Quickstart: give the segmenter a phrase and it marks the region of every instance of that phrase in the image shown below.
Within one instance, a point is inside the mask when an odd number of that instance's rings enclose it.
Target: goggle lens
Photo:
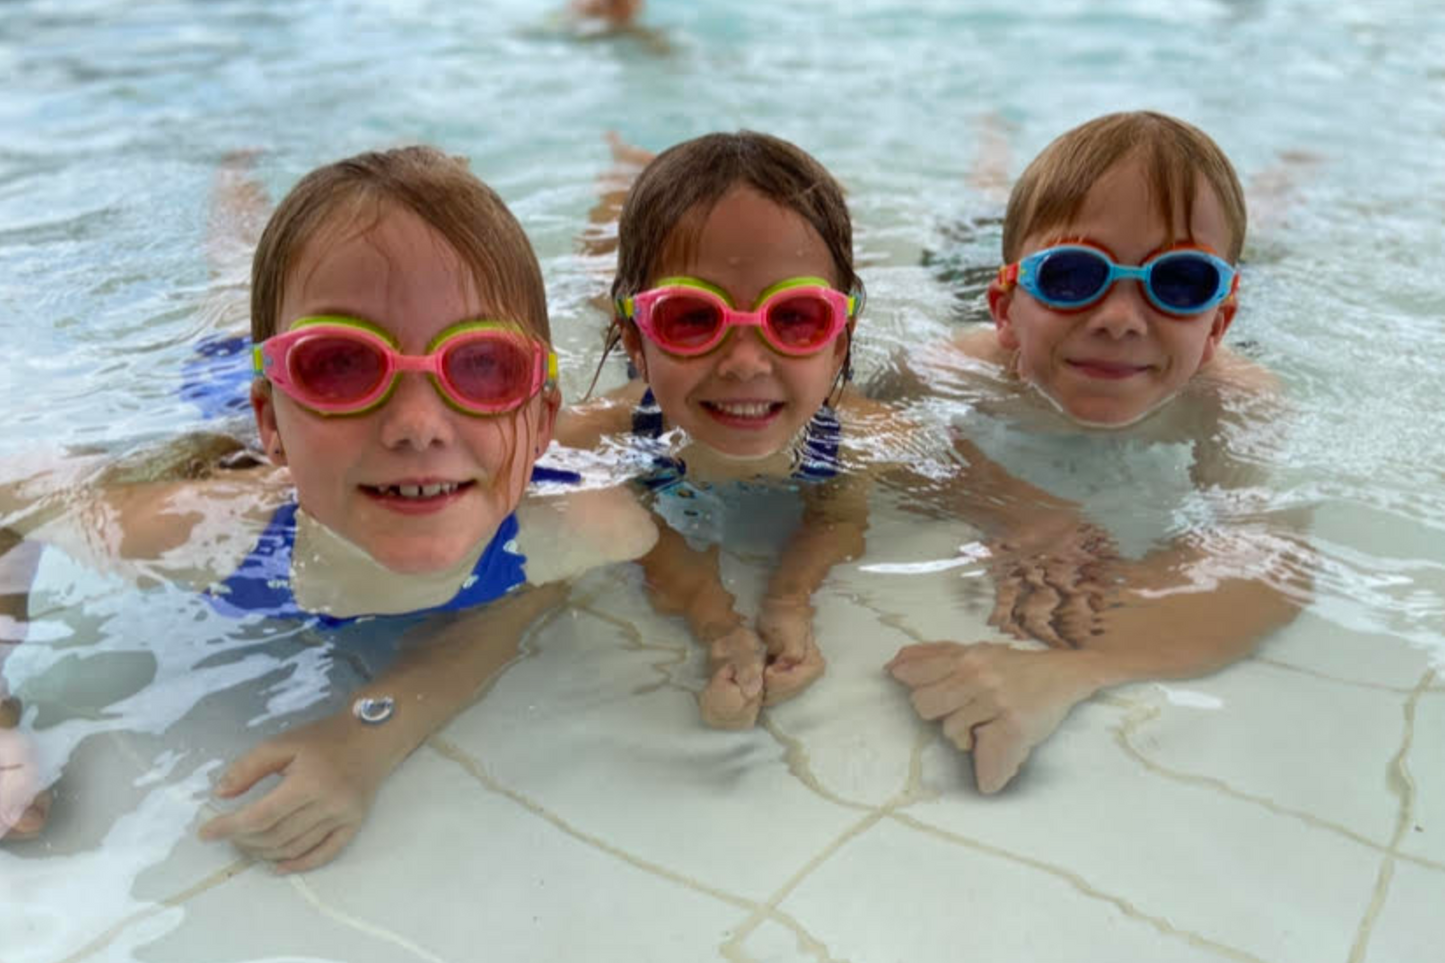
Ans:
[[[289,357],[291,378],[296,385],[308,395],[328,405],[343,405],[366,398],[379,388],[386,371],[386,358],[374,345],[356,338],[331,335],[319,335],[301,340],[291,348]]]
[[[667,346],[685,350],[697,349],[709,344],[716,336],[724,321],[722,313],[717,305],[703,298],[683,294],[666,297],[654,307],[652,317],[653,325],[660,342]]]
[[[531,386],[534,358],[521,343],[508,339],[490,337],[467,339],[447,348],[442,359],[442,371],[447,382],[461,400],[481,408],[500,408],[526,395]]]
[[[769,308],[766,318],[767,327],[778,344],[793,351],[805,351],[822,347],[832,333],[833,310],[827,301],[815,295],[799,295],[774,302]]]
[[[1150,302],[1162,312],[1183,316],[1199,314],[1216,305],[1228,296],[1237,277],[1232,266],[1204,250],[1188,249],[1166,251],[1137,267],[1115,264],[1105,252],[1086,246],[1062,246],[1041,251],[1020,261],[1016,267],[1018,283],[1049,307],[1065,311],[1083,308],[1101,299],[1115,282],[1126,278],[1142,284]]]
[[[1049,254],[1038,267],[1037,286],[1048,299],[1061,304],[1083,304],[1098,296],[1107,285],[1110,277],[1110,267],[1108,261],[1098,254],[1086,250],[1070,249]]]
[[[1161,257],[1153,263],[1149,283],[1154,300],[1169,309],[1182,313],[1194,313],[1212,300],[1220,285],[1220,275],[1216,266],[1209,260],[1197,254],[1184,252]]]

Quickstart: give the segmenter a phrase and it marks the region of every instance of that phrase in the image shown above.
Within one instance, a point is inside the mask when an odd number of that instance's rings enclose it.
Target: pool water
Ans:
[[[45,766],[66,771],[44,839],[0,847],[0,959],[6,962],[291,960],[1044,961],[1425,961],[1445,938],[1445,417],[1437,377],[1445,356],[1445,13],[1421,2],[1042,0],[1028,5],[883,1],[647,5],[648,39],[575,31],[549,3],[352,0],[301,4],[8,0],[0,15],[0,333],[11,347],[0,367],[7,418],[0,458],[57,445],[127,453],[207,422],[175,389],[196,341],[236,323],[243,274],[211,278],[204,253],[212,178],[226,155],[245,149],[273,198],[314,165],[365,149],[423,140],[464,155],[517,213],[543,260],[568,399],[580,398],[597,362],[603,321],[592,305],[608,266],[579,253],[577,238],[609,161],[606,130],[653,150],[708,130],[747,127],[787,136],[817,155],[847,186],[869,300],[859,339],[861,380],[885,379],[899,352],[979,318],[978,269],[994,266],[1001,195],[977,176],[981,157],[1011,178],[1055,135],[1094,114],[1133,107],[1174,112],[1211,132],[1238,166],[1254,205],[1234,345],[1281,376],[1290,410],[1279,422],[1240,429],[1232,446],[1270,469],[1249,510],[1265,522],[1275,510],[1306,510],[1313,593],[1298,616],[1248,658],[1204,679],[1123,686],[1080,705],[1005,793],[980,796],[965,758],[917,719],[881,664],[910,641],[995,639],[981,566],[955,563],[977,534],[903,510],[904,492],[879,492],[863,559],[837,567],[816,600],[828,675],[744,734],[707,731],[696,720],[703,659],[676,622],[650,610],[634,566],[595,571],[528,639],[526,656],[390,778],[357,841],[324,869],[286,879],[194,834],[218,767],[264,737],[334,708],[385,659],[391,640],[373,625],[334,641],[283,624],[224,624],[179,587],[135,587],[53,551],[43,561],[29,638],[3,670],[30,706]],[[761,593],[774,525],[755,517],[731,530],[723,571],[745,606]],[[946,382],[916,409],[942,423],[969,416],[975,399]],[[1151,510],[1151,492],[1115,507],[1123,521]]]

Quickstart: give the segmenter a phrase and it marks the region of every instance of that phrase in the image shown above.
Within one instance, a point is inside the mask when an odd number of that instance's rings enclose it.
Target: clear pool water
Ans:
[[[52,830],[42,842],[0,847],[0,960],[853,960],[1077,960],[1426,961],[1445,937],[1445,411],[1438,388],[1445,341],[1445,15],[1434,3],[1219,0],[996,3],[652,0],[643,18],[666,43],[577,33],[545,2],[0,1],[0,325],[5,457],[53,444],[131,449],[200,422],[174,389],[191,344],[211,328],[205,246],[211,177],[227,152],[258,150],[257,175],[277,195],[313,165],[360,150],[421,140],[464,154],[520,216],[544,264],[569,398],[580,397],[598,354],[597,265],[579,255],[576,238],[608,161],[605,130],[654,149],[711,129],[757,128],[791,138],[818,156],[848,186],[868,293],[862,374],[882,372],[898,349],[947,334],[978,308],[923,265],[925,251],[989,265],[996,236],[950,241],[952,224],[997,215],[1001,201],[965,177],[980,153],[996,149],[1010,177],[1058,132],[1102,111],[1147,107],[1177,114],[1210,131],[1235,161],[1256,203],[1235,344],[1280,375],[1293,410],[1287,423],[1237,440],[1272,468],[1268,506],[1310,508],[1316,592],[1304,612],[1249,659],[1205,680],[1129,686],[1079,707],[1011,792],[987,799],[877,666],[915,638],[990,638],[977,580],[908,563],[948,558],[970,537],[880,506],[863,563],[841,567],[820,597],[819,636],[832,661],[824,683],[747,735],[702,732],[690,700],[701,668],[677,625],[650,612],[629,570],[584,579],[569,610],[537,631],[530,656],[391,779],[362,837],[332,867],[288,881],[192,836],[216,762],[311,712],[331,684],[366,672],[360,655],[326,651],[283,629],[230,637],[181,590],[140,590],[49,556],[30,642],[5,667],[38,715],[48,765],[67,764]],[[741,548],[728,561],[741,595],[757,589],[757,556]]]

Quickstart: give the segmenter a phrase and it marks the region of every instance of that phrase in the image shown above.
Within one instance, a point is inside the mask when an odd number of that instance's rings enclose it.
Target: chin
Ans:
[[[466,558],[476,543],[458,544],[440,544],[435,539],[424,539],[412,544],[377,546],[370,554],[380,565],[397,574],[416,575],[445,571],[453,568]]]

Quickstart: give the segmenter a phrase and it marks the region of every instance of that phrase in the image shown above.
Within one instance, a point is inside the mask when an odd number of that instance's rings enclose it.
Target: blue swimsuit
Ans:
[[[204,593],[217,613],[235,618],[260,614],[271,618],[312,620],[329,627],[340,626],[369,616],[338,617],[302,610],[295,597],[291,582],[292,558],[295,544],[297,503],[291,501],[279,507],[251,552],[222,584],[208,589]],[[520,527],[514,513],[505,519],[455,596],[441,605],[403,614],[408,616],[458,610],[491,602],[526,582],[525,556],[518,552],[515,540]]]

